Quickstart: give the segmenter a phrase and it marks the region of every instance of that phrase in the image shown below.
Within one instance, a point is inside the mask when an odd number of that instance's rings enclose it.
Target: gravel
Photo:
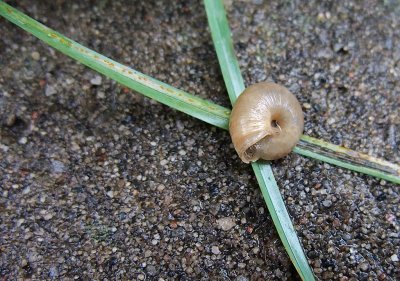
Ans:
[[[0,277],[5,280],[71,280],[78,279],[113,280],[298,280],[297,274],[281,244],[250,167],[240,162],[234,151],[228,134],[141,96],[71,60],[0,18],[0,248]],[[396,1],[310,1],[306,2],[258,1],[225,1],[240,63],[246,84],[271,79],[290,88],[304,106],[306,134],[396,162],[400,162],[400,81],[400,28],[399,24],[400,4]],[[316,276],[323,280],[395,280],[400,278],[399,201],[399,186],[292,154],[273,163],[274,173],[302,244]],[[208,30],[202,1],[138,1],[134,3],[121,1],[48,1],[10,3],[54,29],[103,54],[172,85],[226,106],[229,102]]]

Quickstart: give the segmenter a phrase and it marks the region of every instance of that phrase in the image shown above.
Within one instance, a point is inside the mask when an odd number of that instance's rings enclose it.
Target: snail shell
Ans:
[[[272,160],[278,159],[287,155],[294,147],[302,134],[304,127],[304,118],[301,106],[295,96],[286,88],[280,85],[269,82],[262,82],[253,85],[245,89],[243,93],[239,96],[233,107],[230,118],[229,130],[236,151],[243,162],[248,163],[259,159]]]

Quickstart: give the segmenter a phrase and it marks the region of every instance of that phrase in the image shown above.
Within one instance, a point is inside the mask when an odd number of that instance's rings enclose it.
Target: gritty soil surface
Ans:
[[[240,162],[233,149],[228,133],[145,98],[88,69],[49,47],[4,19],[0,20],[0,280],[13,280],[299,280],[297,274],[281,244],[250,167]],[[270,78],[288,87],[299,98],[305,113],[306,134],[398,163],[400,139],[400,3],[396,1],[254,1],[225,1],[234,38],[235,47],[247,85]],[[316,276],[323,280],[400,280],[400,229],[399,186],[292,154],[273,164],[274,173],[303,246]],[[170,84],[228,107],[229,103],[207,25],[202,1],[30,1],[8,1],[36,19],[96,51]]]

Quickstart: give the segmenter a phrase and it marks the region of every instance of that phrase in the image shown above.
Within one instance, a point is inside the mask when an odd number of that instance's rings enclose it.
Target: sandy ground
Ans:
[[[299,280],[281,244],[262,198],[250,166],[241,163],[234,151],[228,133],[210,126],[141,96],[73,61],[1,18],[0,21],[0,280]],[[400,81],[400,3],[394,0],[380,1],[278,1],[225,1],[241,67],[247,85],[270,78],[288,87],[300,100],[305,113],[305,134],[400,163]],[[273,163],[274,174],[316,277],[323,280],[395,280],[400,278],[399,201],[399,186],[292,154],[282,160]],[[229,107],[229,102],[213,47],[201,1],[59,1],[8,1],[24,12],[88,47],[142,72],[189,92]]]

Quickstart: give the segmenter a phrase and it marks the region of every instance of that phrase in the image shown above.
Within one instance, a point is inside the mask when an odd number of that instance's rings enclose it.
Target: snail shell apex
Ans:
[[[262,82],[253,85],[245,89],[243,93],[239,96],[233,107],[230,118],[229,130],[236,151],[243,162],[248,163],[259,159],[270,160],[275,160],[283,157],[290,153],[290,152],[299,140],[304,128],[304,117],[301,106],[295,96],[286,88],[280,85],[269,82]]]

